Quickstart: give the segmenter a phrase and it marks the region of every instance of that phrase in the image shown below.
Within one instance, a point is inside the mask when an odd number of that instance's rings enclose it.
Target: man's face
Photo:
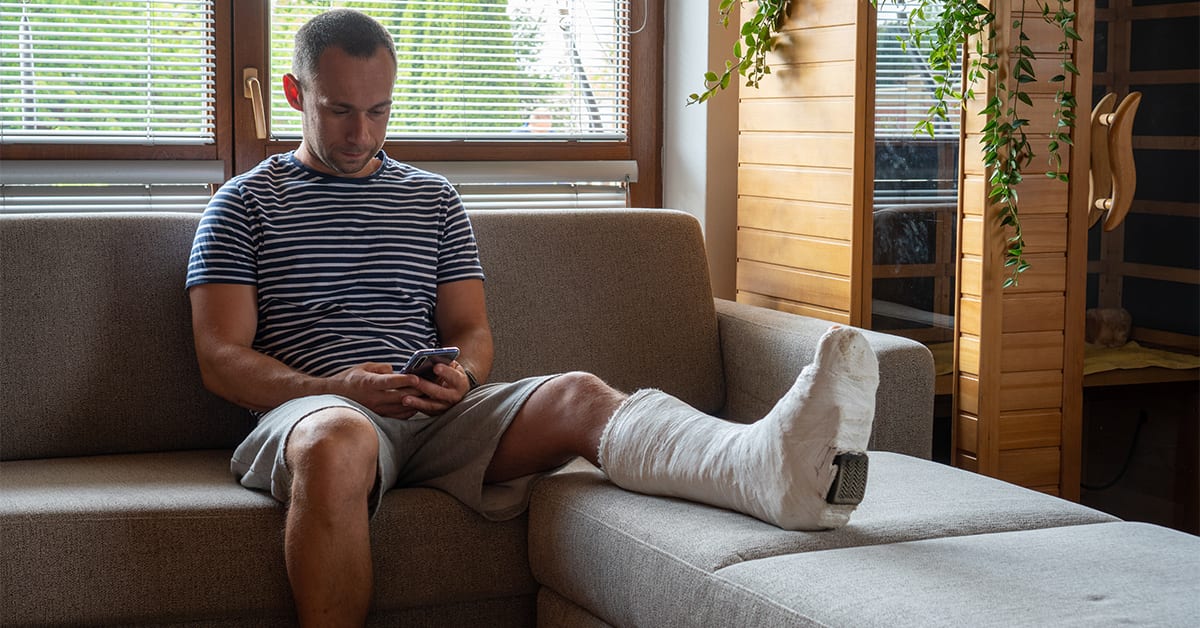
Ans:
[[[396,72],[395,64],[386,50],[380,46],[370,58],[353,57],[339,47],[329,47],[321,55],[316,76],[301,85],[291,74],[284,77],[285,94],[292,106],[302,112],[303,141],[296,154],[302,163],[324,173],[345,177],[361,177],[370,175],[377,167],[374,158],[384,143]]]

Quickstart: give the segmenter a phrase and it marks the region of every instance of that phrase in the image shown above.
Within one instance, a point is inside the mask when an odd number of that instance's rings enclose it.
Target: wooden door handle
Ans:
[[[243,69],[243,96],[250,100],[251,104],[255,128],[255,135],[257,139],[267,139],[267,133],[261,83],[258,77],[258,72],[257,68],[248,67]]]
[[[1142,96],[1141,92],[1132,92],[1114,108],[1115,94],[1106,94],[1094,108],[1091,116],[1092,158],[1091,163],[1089,227],[1093,225],[1105,214],[1104,230],[1110,231],[1116,228],[1125,218],[1131,206],[1136,186],[1136,170],[1132,152],[1132,124]]]

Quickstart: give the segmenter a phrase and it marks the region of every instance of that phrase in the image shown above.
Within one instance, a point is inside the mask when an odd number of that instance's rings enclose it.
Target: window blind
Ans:
[[[135,1],[97,2],[74,0],[0,0],[0,143],[86,143],[197,144],[214,142],[215,58],[213,1],[209,0]]]
[[[322,10],[337,7],[357,8],[378,19],[392,34],[397,47],[398,69],[389,129],[389,139],[625,140],[628,126],[629,0],[488,0],[390,1],[276,0],[272,3],[270,50],[272,84],[290,69],[295,33],[306,20]],[[275,138],[292,139],[300,136],[300,115],[289,107],[279,89],[270,90],[271,133]]]
[[[936,84],[926,61],[930,48],[929,40],[923,40],[919,46],[909,40],[908,13],[920,3],[914,0],[895,0],[879,8],[877,16],[876,100],[876,138],[895,138],[912,137],[915,126],[927,117],[927,112],[934,102],[934,91]],[[934,139],[958,139],[960,110],[950,98],[947,120],[933,119]],[[954,87],[958,88],[961,81],[961,64],[955,63]]]
[[[0,212],[21,213],[121,211],[176,211],[201,212],[211,196],[213,187],[224,181],[224,164],[220,161],[147,161],[133,160],[111,161],[34,161],[6,160],[0,168]]]
[[[445,176],[460,194],[464,207],[471,210],[508,209],[596,209],[623,208],[628,206],[628,185],[638,180],[637,162],[629,161],[434,162],[413,162],[414,166]]]

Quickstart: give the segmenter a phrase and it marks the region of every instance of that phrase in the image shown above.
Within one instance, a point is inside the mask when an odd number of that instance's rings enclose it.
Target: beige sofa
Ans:
[[[391,490],[373,524],[376,588],[372,624],[412,626],[674,626],[1112,624],[1125,620],[1184,626],[1200,615],[1200,544],[1194,536],[1127,522],[1075,504],[930,462],[933,371],[928,351],[907,339],[869,333],[882,368],[867,496],[848,528],[822,533],[786,532],[737,513],[619,490],[582,461],[538,484],[528,515],[503,523],[488,523],[441,492],[419,488]],[[230,451],[250,426],[250,416],[202,390],[191,344],[183,271],[198,215],[150,214],[0,216],[0,625],[290,625],[292,604],[281,557],[282,508],[267,495],[240,488],[227,468]],[[593,370],[620,388],[660,387],[705,410],[746,422],[762,415],[812,357],[813,343],[828,323],[711,298],[700,229],[688,214],[658,210],[474,213],[497,349],[494,379],[573,369]]]

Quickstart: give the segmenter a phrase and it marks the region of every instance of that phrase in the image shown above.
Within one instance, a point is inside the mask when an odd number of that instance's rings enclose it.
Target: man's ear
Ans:
[[[303,111],[302,98],[298,80],[292,73],[288,73],[283,76],[283,89],[286,100],[292,108],[299,111]]]

